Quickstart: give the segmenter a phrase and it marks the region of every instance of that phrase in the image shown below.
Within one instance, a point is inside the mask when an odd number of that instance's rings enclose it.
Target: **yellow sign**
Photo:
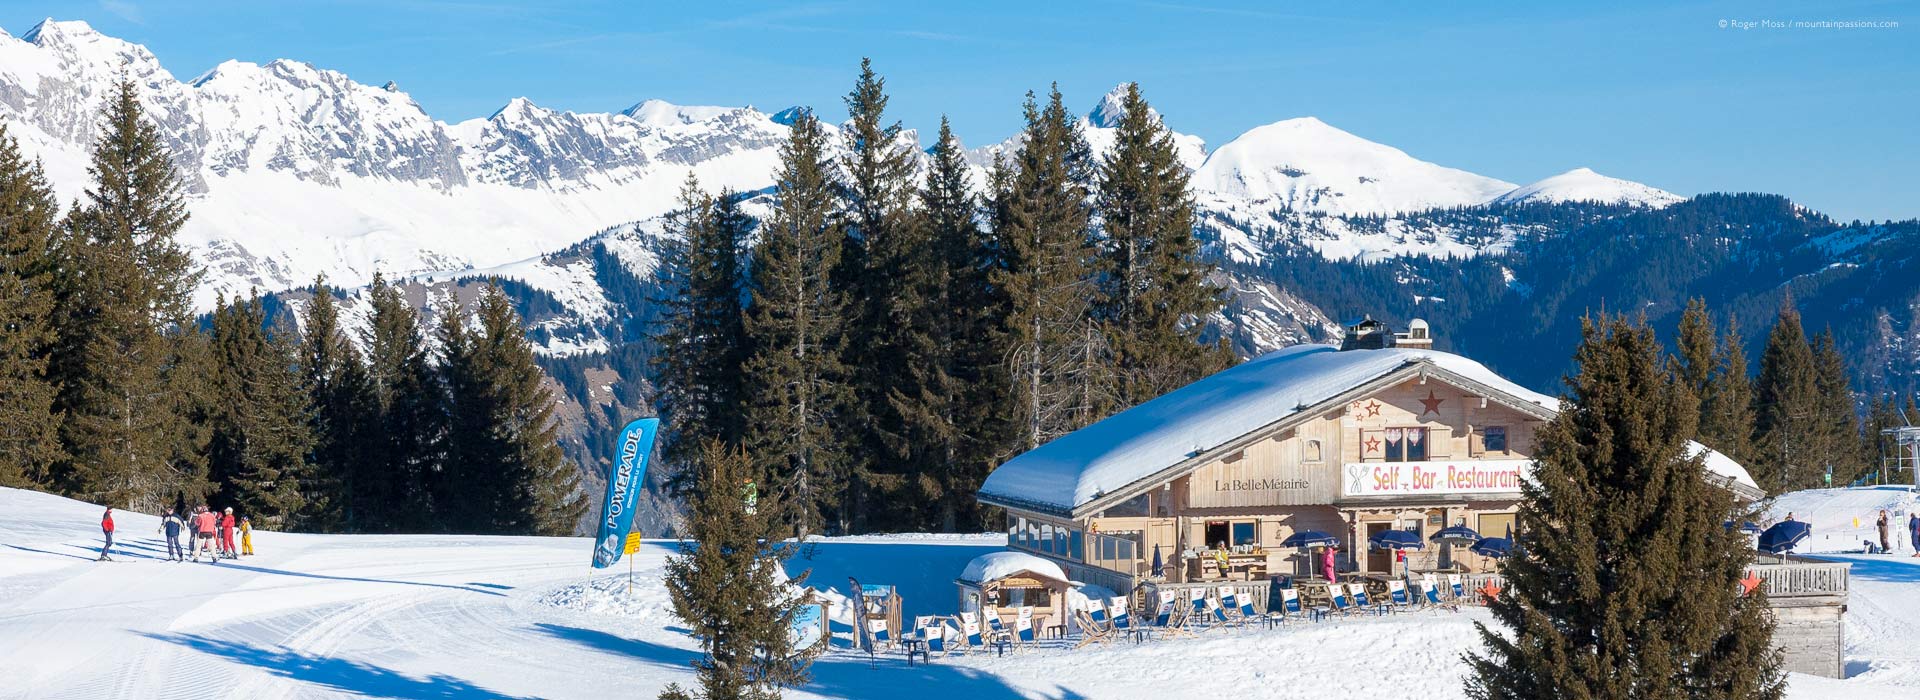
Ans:
[[[629,555],[635,554],[639,550],[641,542],[641,537],[639,533],[634,533],[627,536],[624,547],[624,554]]]

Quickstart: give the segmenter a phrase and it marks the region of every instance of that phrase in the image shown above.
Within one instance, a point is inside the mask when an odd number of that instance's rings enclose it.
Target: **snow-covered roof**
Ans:
[[[1027,553],[1011,551],[1002,551],[982,555],[970,561],[961,574],[960,580],[975,583],[993,581],[1022,572],[1026,572],[1056,581],[1065,582],[1070,581],[1063,569],[1055,562]]]
[[[1306,410],[1417,362],[1507,395],[1513,401],[1535,404],[1550,412],[1559,409],[1557,400],[1513,383],[1471,359],[1430,349],[1398,348],[1341,351],[1331,345],[1298,345],[1265,354],[1068,434],[1011,459],[990,474],[978,493],[993,500],[1066,512],[1273,423]],[[1751,488],[1753,480],[1737,462],[1708,450],[1707,468]]]

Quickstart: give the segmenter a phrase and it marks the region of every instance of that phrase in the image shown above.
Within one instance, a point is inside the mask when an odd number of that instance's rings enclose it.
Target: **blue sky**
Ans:
[[[395,80],[435,117],[450,122],[488,115],[514,96],[575,111],[615,111],[649,97],[687,104],[754,105],[769,111],[802,103],[837,116],[861,56],[871,56],[886,77],[897,117],[929,133],[945,113],[970,145],[1000,140],[1018,128],[1020,96],[1055,81],[1080,111],[1118,82],[1136,79],[1173,127],[1219,145],[1254,126],[1305,114],[1429,161],[1522,183],[1581,166],[1679,192],[1762,191],[1783,194],[1842,219],[1920,217],[1920,3],[1840,2],[1800,5],[1770,2],[1612,3],[1593,9],[1563,8],[1557,3],[1234,3],[1211,0],[1156,2],[694,2],[502,2],[493,0],[155,1],[0,2],[0,26],[17,35],[45,16],[85,19],[103,31],[147,45],[183,80],[230,58],[259,62],[286,56],[345,72],[365,84]],[[1762,20],[1895,20],[1896,28],[1739,28]]]

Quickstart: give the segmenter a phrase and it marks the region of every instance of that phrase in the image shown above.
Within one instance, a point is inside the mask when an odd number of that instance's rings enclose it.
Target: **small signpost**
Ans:
[[[634,571],[634,564],[631,555],[636,554],[640,547],[641,541],[641,537],[640,533],[631,533],[627,535],[624,545],[623,554],[628,557],[629,565],[629,584],[628,595],[630,599],[633,593]]]

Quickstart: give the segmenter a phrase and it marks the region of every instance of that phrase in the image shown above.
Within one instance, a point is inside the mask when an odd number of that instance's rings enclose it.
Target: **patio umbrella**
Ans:
[[[1797,521],[1784,521],[1771,526],[1760,534],[1757,545],[1758,550],[1772,554],[1780,554],[1788,551],[1811,536],[1811,528],[1808,523]]]
[[[1300,530],[1283,540],[1281,547],[1306,548],[1321,546],[1334,546],[1339,544],[1338,538],[1324,532],[1315,530]]]
[[[1756,524],[1751,521],[1744,521],[1737,528],[1742,532],[1748,534],[1755,534],[1761,532],[1761,528]],[[1730,531],[1735,529],[1734,521],[1728,520],[1723,525]]]
[[[1469,548],[1473,553],[1490,558],[1502,558],[1507,556],[1511,553],[1512,545],[1511,539],[1502,537],[1491,537],[1478,540]]]
[[[1160,544],[1156,543],[1153,554],[1151,569],[1151,575],[1155,577],[1161,577],[1164,575],[1163,570],[1163,562]]]
[[[1481,539],[1480,535],[1475,531],[1463,525],[1456,525],[1439,530],[1428,538],[1432,541],[1440,543],[1463,544],[1471,544]]]
[[[1380,549],[1401,550],[1416,550],[1424,548],[1424,543],[1416,533],[1405,530],[1394,530],[1390,529],[1375,534],[1369,538],[1369,542],[1372,547]]]

